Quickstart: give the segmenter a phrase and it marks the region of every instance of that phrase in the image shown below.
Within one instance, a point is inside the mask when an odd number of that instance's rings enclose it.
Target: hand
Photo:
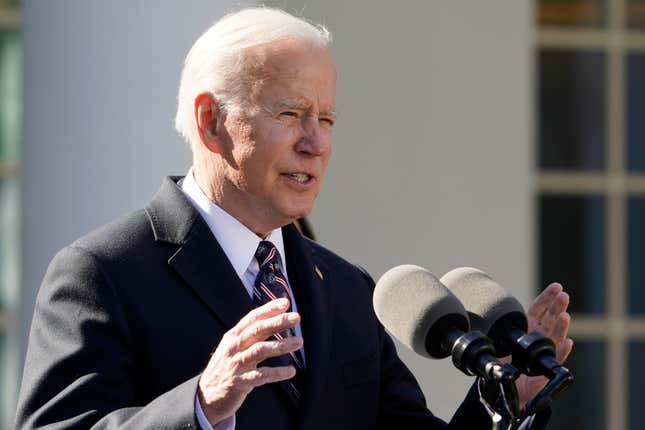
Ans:
[[[528,311],[528,332],[540,332],[552,339],[556,347],[556,359],[563,364],[573,348],[573,340],[566,337],[570,323],[570,315],[566,312],[569,302],[569,297],[560,284],[554,283],[548,286],[535,300]],[[516,381],[521,409],[545,386],[548,381],[546,377],[541,376],[529,377],[522,374]]]
[[[230,330],[222,338],[200,378],[198,386],[198,396],[202,409],[210,423],[214,425],[235,413],[250,392],[256,387],[264,384],[281,381],[294,377],[296,372],[294,366],[270,367],[257,367],[258,363],[270,357],[283,355],[299,349],[303,343],[302,337],[294,336],[279,340],[271,338],[275,334],[293,327],[301,320],[296,312],[285,313],[289,306],[289,299],[280,298],[272,301],[249,312]]]

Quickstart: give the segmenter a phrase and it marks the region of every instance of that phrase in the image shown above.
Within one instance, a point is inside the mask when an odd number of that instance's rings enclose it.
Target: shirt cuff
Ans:
[[[197,395],[195,397],[195,414],[199,425],[202,430],[234,430],[236,422],[235,418],[235,414],[233,414],[222,421],[212,426],[209,422],[203,411]]]

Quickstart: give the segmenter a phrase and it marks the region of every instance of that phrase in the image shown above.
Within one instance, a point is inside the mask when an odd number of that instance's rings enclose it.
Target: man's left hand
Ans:
[[[570,315],[566,312],[569,302],[569,297],[560,284],[554,283],[548,286],[535,300],[528,311],[528,332],[540,332],[552,339],[556,347],[556,359],[563,364],[573,348],[573,340],[567,337],[570,321]],[[521,409],[546,385],[548,379],[542,376],[530,377],[523,375],[516,380],[520,405]]]

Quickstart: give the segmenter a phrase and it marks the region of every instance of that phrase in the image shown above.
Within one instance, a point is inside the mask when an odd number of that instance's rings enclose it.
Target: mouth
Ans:
[[[313,176],[306,173],[300,172],[295,172],[297,173],[293,173],[283,174],[283,175],[296,182],[300,184],[304,185],[308,184],[314,180]]]

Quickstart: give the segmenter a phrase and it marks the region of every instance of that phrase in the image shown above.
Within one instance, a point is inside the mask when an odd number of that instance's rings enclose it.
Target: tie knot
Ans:
[[[280,256],[278,251],[274,244],[268,241],[261,241],[255,253],[255,257],[258,262],[260,268],[263,268],[268,265],[269,268],[274,269],[280,269]]]

